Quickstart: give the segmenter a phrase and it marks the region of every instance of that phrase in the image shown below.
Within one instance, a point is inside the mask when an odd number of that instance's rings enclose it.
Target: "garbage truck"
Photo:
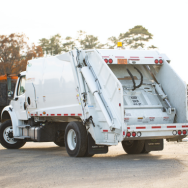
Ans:
[[[28,61],[25,72],[20,73],[16,86],[14,94],[11,98],[10,105],[4,108],[1,115],[2,121],[0,128],[0,142],[5,148],[12,149],[17,149],[23,146],[27,142],[31,141],[38,142],[53,142],[59,146],[65,146],[69,156],[74,157],[88,157],[97,154],[104,154],[108,152],[108,146],[117,146],[120,141],[124,150],[128,154],[134,154],[147,153],[154,151],[162,150],[164,146],[164,140],[180,142],[188,133],[187,110],[187,89],[186,85],[170,64],[170,60],[167,56],[156,51],[142,50],[97,49],[83,50],[76,49],[67,53],[50,57],[33,59]]]
[[[8,95],[13,94],[13,93],[15,89],[16,82],[18,78],[15,74],[10,74],[12,75],[1,75],[0,78],[0,113],[1,113],[4,107],[8,105],[9,105],[10,101],[8,99]],[[1,118],[0,116],[0,120],[1,122]]]

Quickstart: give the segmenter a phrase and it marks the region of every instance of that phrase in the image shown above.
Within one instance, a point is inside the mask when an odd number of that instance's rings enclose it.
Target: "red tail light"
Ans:
[[[108,63],[108,59],[104,59],[105,62]]]
[[[134,132],[132,132],[132,136],[135,137],[136,135],[136,133]]]
[[[158,62],[158,59],[155,59],[155,63],[158,64],[159,60]]]
[[[161,60],[160,58],[159,63],[162,64],[163,62],[162,58]]]
[[[126,136],[129,137],[131,136],[131,133],[129,132],[128,131]]]
[[[178,135],[181,135],[182,131],[181,133],[181,130],[178,130]]]
[[[109,59],[109,63],[112,63],[114,61],[111,59]]]
[[[183,134],[186,135],[187,131],[185,130],[183,130]]]

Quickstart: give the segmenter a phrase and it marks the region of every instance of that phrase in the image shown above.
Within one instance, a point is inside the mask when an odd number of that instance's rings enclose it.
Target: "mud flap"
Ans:
[[[90,134],[88,134],[88,153],[91,154],[104,154],[108,152],[108,146],[102,145],[96,145],[94,140]]]
[[[152,151],[156,151],[163,150],[163,145],[164,147],[163,140],[164,139],[152,139],[150,140],[145,140],[145,150],[148,152]]]

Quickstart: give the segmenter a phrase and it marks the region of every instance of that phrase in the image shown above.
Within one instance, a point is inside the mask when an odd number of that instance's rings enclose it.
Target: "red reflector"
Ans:
[[[57,116],[61,116],[61,114],[57,114]]]
[[[111,59],[109,59],[109,63],[112,63],[114,61]]]
[[[183,130],[183,131],[184,136],[187,132],[186,130]]]
[[[108,59],[104,59],[105,62],[108,63]]]
[[[121,103],[119,103],[120,108],[121,107]]]
[[[108,130],[103,130],[103,132],[108,132]]]
[[[136,127],[136,129],[146,129],[146,127]]]
[[[161,128],[161,126],[152,126],[152,129],[159,128]]]
[[[182,131],[181,133],[181,130],[178,130],[178,135],[181,135]]]
[[[162,58],[161,60],[160,58],[159,63],[162,64],[163,62]]]
[[[155,59],[155,63],[158,64],[158,59]]]
[[[127,127],[127,129],[130,129],[130,127]]]
[[[131,133],[129,132],[127,132],[127,137],[130,137],[131,135]]]
[[[123,135],[125,135],[125,131],[123,131]]]
[[[136,135],[136,133],[134,132],[132,132],[132,136],[135,137]]]
[[[188,125],[182,125],[182,128],[188,127]]]
[[[176,128],[176,126],[167,126],[167,128]]]

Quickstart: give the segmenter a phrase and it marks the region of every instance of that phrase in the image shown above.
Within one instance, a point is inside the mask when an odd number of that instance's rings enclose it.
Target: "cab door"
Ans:
[[[15,92],[14,98],[11,102],[11,103],[18,119],[23,120],[27,120],[27,114],[25,102],[25,75],[19,78]]]

